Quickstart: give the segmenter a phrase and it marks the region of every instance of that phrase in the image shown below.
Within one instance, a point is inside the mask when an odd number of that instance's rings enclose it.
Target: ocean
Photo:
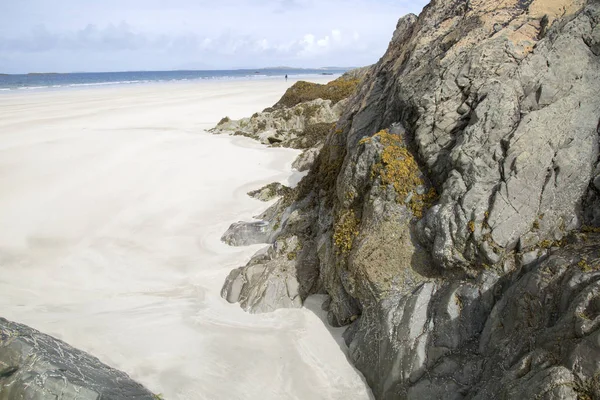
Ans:
[[[185,81],[212,79],[257,79],[273,77],[283,77],[287,74],[291,78],[298,78],[319,75],[329,75],[340,74],[348,70],[346,69],[267,69],[209,70],[169,71],[141,71],[119,72],[107,72],[95,73],[91,72],[75,73],[35,73],[15,75],[0,74],[0,91],[8,91],[24,89],[35,90],[70,87],[79,87],[105,85],[136,84],[154,82]]]

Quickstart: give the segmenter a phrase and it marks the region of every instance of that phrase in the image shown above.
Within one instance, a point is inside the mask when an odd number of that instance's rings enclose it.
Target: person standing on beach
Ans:
[[[288,75],[286,73],[285,77],[286,83],[288,79]]]

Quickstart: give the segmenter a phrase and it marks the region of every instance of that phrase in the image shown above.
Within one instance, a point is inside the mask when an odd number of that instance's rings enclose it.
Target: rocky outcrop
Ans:
[[[238,120],[223,119],[211,132],[216,134],[225,133],[250,137],[259,141],[264,144],[303,149],[312,147],[324,139],[340,116],[346,102],[339,102],[334,106],[331,100],[316,99],[308,102],[301,103],[289,108],[268,109],[260,113],[256,113],[251,117]]]
[[[484,11],[475,14],[486,23],[480,28],[467,34],[476,40],[486,33],[487,24],[492,24],[492,37],[473,48],[469,58],[445,55],[451,61],[444,70],[445,78],[436,83],[445,91],[432,94],[443,100],[423,111],[434,118],[428,123],[422,118],[415,121],[415,142],[422,160],[445,190],[438,205],[429,212],[419,228],[422,238],[431,247],[434,258],[442,267],[460,266],[477,261],[495,263],[508,251],[530,249],[544,240],[559,240],[569,231],[581,225],[578,207],[588,185],[598,155],[597,132],[600,101],[597,95],[600,72],[597,57],[581,37],[593,32],[595,8],[590,6],[587,12],[566,16],[554,24],[556,16],[577,11],[577,2],[537,1],[526,7],[512,7],[505,11],[518,14],[509,18]],[[468,39],[461,39],[454,46],[468,45]]]
[[[0,318],[0,399],[5,400],[23,399],[42,400],[57,399],[61,400],[74,399],[88,400],[107,399],[115,400],[122,399],[151,400],[160,398],[129,378],[126,374],[109,367],[90,355],[74,348],[63,342],[26,326]]]
[[[280,308],[297,308],[302,306],[302,302],[311,289],[300,285],[302,271],[297,269],[295,260],[298,252],[298,238],[294,236],[288,238],[281,238],[268,248],[256,254],[248,265],[232,271],[227,278],[221,293],[222,297],[232,303],[239,302],[241,307],[247,311],[254,313],[261,313],[273,311]]]
[[[325,84],[320,84],[303,81],[299,81],[293,84],[276,104],[260,113],[256,113],[251,117],[238,120],[232,120],[227,117],[223,118],[210,132],[217,134],[226,133],[250,137],[265,144],[302,149],[312,148],[322,142],[340,117],[348,102],[348,98],[354,93],[359,83],[366,75],[370,67],[365,67],[349,71],[337,79]]]
[[[291,188],[275,182],[267,185],[260,189],[248,193],[249,196],[265,201],[270,201],[280,196],[280,199],[260,215],[256,216],[253,222],[239,221],[230,225],[228,229],[221,238],[222,241],[232,246],[244,246],[263,243],[266,244],[275,242],[282,231],[282,221],[286,221],[292,214],[288,207],[291,203],[295,193]]]
[[[408,128],[411,143],[424,171],[432,178],[441,195],[438,204],[428,212],[418,229],[420,237],[430,248],[437,264],[445,268],[467,266],[474,262],[496,263],[509,250],[531,247],[544,240],[556,240],[580,223],[576,215],[576,205],[587,188],[597,155],[598,68],[597,58],[582,36],[593,36],[592,17],[585,13],[571,21],[578,4],[556,1],[510,2],[498,7],[485,2],[471,3],[437,1],[430,4],[419,18],[410,15],[401,20],[390,48],[362,88],[360,102],[356,101],[347,116],[352,119],[345,146],[353,148],[360,139],[399,121]],[[555,17],[567,13],[556,25]]]
[[[281,197],[289,193],[291,190],[290,188],[278,182],[274,182],[267,185],[259,189],[249,192],[248,195],[253,198],[263,201],[267,202],[272,200],[278,197]]]
[[[223,118],[210,132],[216,134],[226,133],[233,135],[250,137],[264,144],[279,147],[288,147],[305,150],[294,163],[293,167],[301,171],[306,171],[312,166],[318,153],[321,149],[323,142],[328,134],[335,131],[335,124],[339,119],[347,105],[350,97],[354,94],[359,83],[365,78],[371,67],[364,67],[348,71],[339,78],[325,84],[320,84],[302,81],[295,82],[274,106],[257,113],[250,117],[239,120],[232,120],[227,117]]]
[[[322,144],[320,143],[306,150],[295,159],[292,165],[293,168],[300,172],[308,171],[314,164],[316,160],[318,155],[322,149]]]
[[[401,18],[385,55],[367,74],[316,157],[310,172],[273,215],[279,229],[270,242],[295,236],[303,253],[314,255],[313,259],[294,259],[295,263],[278,269],[275,260],[287,258],[287,249],[265,262],[257,257],[238,273],[241,277],[248,268],[260,269],[261,275],[237,281],[246,293],[269,290],[293,279],[310,293],[327,293],[328,322],[337,326],[350,325],[345,335],[353,362],[362,371],[378,399],[450,399],[516,398],[589,399],[599,397],[600,356],[600,241],[595,232],[600,222],[598,144],[600,129],[600,2],[589,0],[469,1],[433,0],[419,16],[409,15]],[[296,294],[279,290],[276,296],[244,304],[249,311],[259,311],[299,305]]]
[[[299,104],[312,101],[316,99],[329,100],[332,104],[336,104],[344,100],[353,94],[361,80],[366,74],[368,67],[357,70],[353,70],[346,73],[337,79],[331,81],[326,84],[321,84],[303,81],[299,81],[293,84],[273,107],[275,109],[284,109],[293,107]]]
[[[363,80],[368,74],[373,66],[371,64],[370,66],[366,66],[352,69],[344,73],[342,77],[344,79],[349,81],[356,80],[361,83]]]
[[[295,188],[257,217],[262,225],[262,234],[247,234],[248,227],[255,223],[241,222],[232,225],[222,238],[227,244],[238,245],[263,243],[271,245],[254,255],[247,265],[232,271],[226,280],[221,293],[223,297],[232,303],[239,302],[242,308],[252,313],[269,312],[279,308],[299,308],[309,294],[323,291],[317,287],[320,283],[318,273],[318,258],[314,251],[314,243],[311,231],[316,221],[315,216],[311,209],[311,203],[307,201],[293,203],[291,199],[296,198],[299,188]]]
[[[259,220],[259,221],[248,222],[240,221],[232,224],[221,238],[222,241],[232,246],[246,246],[255,244],[268,243],[273,233],[273,230],[268,221]]]

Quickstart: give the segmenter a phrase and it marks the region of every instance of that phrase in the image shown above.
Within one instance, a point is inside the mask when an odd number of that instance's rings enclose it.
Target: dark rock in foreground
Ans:
[[[159,398],[127,375],[102,363],[98,359],[63,342],[29,327],[0,318],[0,400],[24,399],[29,400],[118,400],[122,399],[151,400]]]

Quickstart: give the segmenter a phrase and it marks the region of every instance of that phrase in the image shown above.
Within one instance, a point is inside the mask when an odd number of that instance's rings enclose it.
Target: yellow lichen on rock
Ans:
[[[414,246],[411,236],[411,224],[403,214],[393,211],[393,213],[378,223],[361,229],[361,237],[360,246],[355,242],[351,261],[348,265],[349,276],[361,284],[355,286],[351,295],[363,299],[376,297],[378,299],[384,296],[390,290],[410,291],[415,283],[426,281],[433,272],[431,259],[427,251],[423,248]]]
[[[371,143],[371,138],[367,136],[368,137],[364,137],[357,143],[360,145],[364,145],[370,143]]]
[[[392,185],[397,195],[397,201],[401,203],[405,201],[407,206],[417,218],[421,218],[424,209],[429,207],[437,196],[435,189],[431,188],[423,194],[419,194],[417,188],[424,188],[425,182],[422,177],[418,164],[410,152],[403,143],[401,137],[390,133],[386,130],[382,130],[375,135],[383,146],[380,163],[374,165],[372,172],[374,177],[380,176],[382,185]]]
[[[399,136],[391,134],[384,130],[376,134],[384,148],[381,157],[381,164],[375,165],[375,173],[381,177],[382,184],[387,185],[392,185],[401,199],[405,198],[411,190],[422,183],[422,181],[419,176],[419,169],[416,162],[406,147],[402,144],[402,140]]]
[[[475,232],[475,222],[473,221],[469,221],[468,226],[469,230],[471,233]]]
[[[342,253],[346,253],[351,250],[355,238],[359,232],[359,221],[353,210],[345,210],[340,216],[334,227],[334,232],[333,236],[334,242],[338,250]]]

